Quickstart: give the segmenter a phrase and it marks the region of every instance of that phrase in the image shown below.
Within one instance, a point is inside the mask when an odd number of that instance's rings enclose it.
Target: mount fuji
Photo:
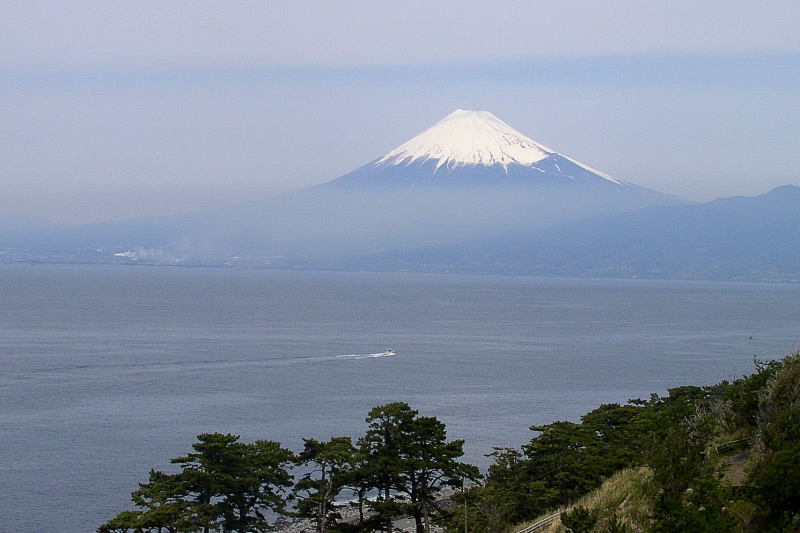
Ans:
[[[33,241],[37,251],[28,257],[43,257],[56,251],[63,257],[79,255],[81,261],[143,261],[188,264],[226,264],[236,258],[235,264],[274,265],[318,264],[332,258],[489,237],[515,231],[524,231],[654,205],[687,203],[681,199],[652,191],[608,175],[536,142],[489,112],[457,109],[425,131],[364,166],[326,183],[280,196],[218,210],[182,215],[42,230],[32,242],[28,234],[0,233],[0,248],[29,249]]]
[[[327,184],[336,187],[369,188],[444,187],[481,187],[514,186],[549,188],[599,187],[619,190],[646,190],[620,180],[564,155],[528,137],[488,111],[457,109],[428,129],[375,160]]]

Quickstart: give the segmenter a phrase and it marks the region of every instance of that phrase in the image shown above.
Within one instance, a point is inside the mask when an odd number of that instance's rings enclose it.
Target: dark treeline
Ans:
[[[281,514],[313,518],[318,532],[391,531],[393,516],[413,515],[418,533],[428,532],[434,520],[450,532],[497,533],[575,501],[600,486],[606,478],[627,467],[645,468],[653,474],[648,479],[649,512],[645,522],[635,523],[620,510],[573,507],[562,516],[562,524],[574,532],[652,531],[657,532],[800,531],[800,354],[778,361],[758,362],[752,375],[707,387],[688,386],[671,389],[666,396],[653,395],[648,399],[603,405],[583,416],[578,423],[560,421],[530,428],[537,434],[519,449],[498,448],[491,454],[494,460],[482,482],[454,494],[458,511],[450,513],[436,505],[443,487],[463,487],[463,481],[479,479],[477,468],[460,462],[464,441],[446,441],[445,425],[433,417],[423,417],[402,402],[373,408],[367,419],[368,429],[361,438],[335,437],[325,442],[307,439],[301,452],[294,454],[274,442],[240,443],[235,435],[200,435],[192,454],[172,460],[181,470],[173,475],[151,470],[149,481],[132,494],[137,511],[125,511],[99,528],[99,532],[188,532],[201,531],[260,532],[270,529],[269,518]],[[337,517],[338,499],[347,496],[359,510],[356,520],[343,524]],[[737,477],[729,474],[735,458],[741,463]],[[305,473],[292,479],[292,466]]]
[[[149,480],[132,493],[132,500],[137,509],[122,512],[99,528],[97,533],[160,532],[262,532],[272,530],[277,515],[312,518],[317,531],[393,531],[392,518],[401,515],[413,515],[418,533],[428,532],[439,494],[447,486],[456,487],[479,478],[478,468],[458,461],[463,455],[463,440],[447,441],[445,425],[434,417],[421,416],[404,403],[392,403],[371,409],[367,418],[367,432],[355,442],[349,437],[333,437],[327,441],[304,439],[303,450],[295,454],[277,442],[262,440],[251,443],[240,442],[238,436],[218,433],[201,434],[188,455],[170,460],[179,470],[175,473],[150,470]],[[359,516],[354,524],[338,524],[337,500],[340,495],[347,495],[356,501]],[[292,470],[303,473],[294,477]]]

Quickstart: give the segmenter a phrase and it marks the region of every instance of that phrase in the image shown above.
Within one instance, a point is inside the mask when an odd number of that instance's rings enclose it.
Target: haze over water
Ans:
[[[467,459],[485,468],[491,446],[518,446],[533,436],[527,426],[563,419],[573,420],[602,402],[622,402],[684,384],[709,384],[753,371],[753,354],[766,358],[788,354],[800,338],[800,285],[781,284],[549,279],[505,277],[174,268],[0,265],[0,475],[6,488],[0,492],[0,531],[90,531],[129,505],[129,494],[152,468],[168,469],[168,459],[186,453],[199,432],[219,431],[240,434],[244,440],[273,439],[297,450],[303,437],[360,436],[368,409],[389,401],[402,401],[447,423],[450,438],[466,438]],[[369,357],[388,347],[397,349],[396,357]]]

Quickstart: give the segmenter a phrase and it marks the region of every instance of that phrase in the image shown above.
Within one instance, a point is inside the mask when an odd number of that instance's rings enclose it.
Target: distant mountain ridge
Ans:
[[[723,198],[703,204],[648,207],[620,214],[575,222],[526,233],[511,233],[487,239],[356,257],[348,267],[384,270],[423,270],[590,277],[634,277],[657,278],[800,281],[800,186],[786,185],[759,196]]]
[[[649,190],[601,172],[532,140],[487,111],[457,110],[378,159],[327,183],[281,196],[205,212],[74,226],[58,226],[23,232],[0,229],[0,260],[47,260],[91,262],[146,262],[154,264],[194,264],[271,266],[293,264],[317,265],[359,254],[368,254],[426,245],[458,242],[510,232],[522,232],[600,215],[617,213],[649,205],[688,203],[681,199]]]

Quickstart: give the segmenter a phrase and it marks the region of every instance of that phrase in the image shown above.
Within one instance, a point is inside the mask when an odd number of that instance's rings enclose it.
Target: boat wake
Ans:
[[[389,357],[396,355],[394,350],[389,349],[380,353],[329,355],[303,356],[286,359],[271,359],[253,358],[193,360],[185,361],[159,361],[117,362],[94,364],[83,364],[46,367],[23,371],[19,373],[44,373],[74,371],[118,370],[123,369],[137,370],[146,369],[158,371],[175,371],[169,369],[179,369],[183,371],[193,368],[226,368],[242,366],[263,367],[278,367],[291,366],[299,364],[311,364],[323,361],[354,360]]]
[[[392,351],[386,351],[381,353],[359,354],[346,354],[335,356],[335,359],[365,359],[374,358],[391,357],[397,354]]]

